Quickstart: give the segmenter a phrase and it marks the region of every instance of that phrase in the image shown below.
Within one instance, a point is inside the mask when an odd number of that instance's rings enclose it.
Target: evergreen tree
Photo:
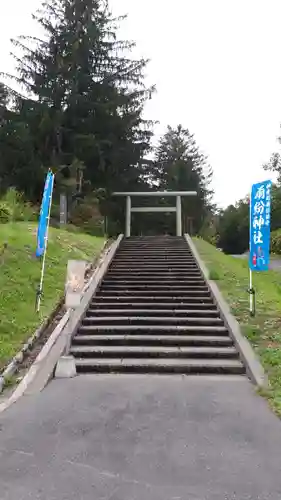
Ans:
[[[7,113],[8,104],[9,100],[9,92],[6,86],[1,82],[0,83],[0,124],[2,125]]]
[[[232,254],[241,254],[247,251],[249,247],[249,199],[245,198],[234,205],[231,205],[222,212],[219,219],[219,228],[218,226],[219,234],[217,244],[225,253]]]
[[[235,254],[241,254],[248,250],[249,246],[249,197],[246,197],[235,204],[228,207],[220,214],[218,229],[219,237],[218,235],[217,245],[223,249],[226,253]],[[281,188],[279,185],[273,184],[271,194],[271,231],[275,231],[281,227]]]
[[[52,167],[67,179],[73,174],[73,165],[83,165],[83,179],[90,182],[95,189],[102,187],[108,192],[125,186],[134,188],[141,182],[145,172],[144,157],[150,148],[151,124],[144,121],[142,115],[144,105],[154,88],[146,88],[143,82],[143,75],[147,60],[132,60],[128,55],[134,43],[118,40],[118,24],[122,19],[112,19],[106,0],[49,0],[44,3],[41,11],[34,17],[44,30],[43,40],[25,37],[14,42],[23,53],[23,57],[17,57],[17,74],[16,81],[21,84],[27,97],[18,96],[16,109],[33,139],[34,159],[34,168],[38,169],[38,165],[43,165],[44,169]],[[82,176],[78,166],[77,177]],[[36,198],[40,193],[33,193]]]
[[[207,163],[207,159],[200,151],[192,134],[180,125],[176,128],[168,127],[167,131],[161,139],[156,150],[152,180],[160,189],[167,190],[196,191],[198,196],[183,198],[182,202],[183,214],[183,226],[185,231],[190,232],[198,232],[203,224],[204,220],[208,213],[212,208],[211,202],[212,192],[210,188],[210,184],[212,177],[212,171]]]
[[[268,162],[263,165],[264,170],[274,172],[277,174],[277,180],[278,184],[281,184],[281,157],[280,153],[277,152],[272,154]],[[281,141],[281,138],[278,140]]]
[[[21,191],[26,191],[26,195],[31,195],[36,187],[38,179],[38,174],[40,170],[40,164],[37,169],[34,169],[34,158],[33,141],[26,123],[22,121],[20,114],[14,108],[14,100],[17,94],[9,90],[2,82],[0,85],[0,191],[5,191],[11,186],[16,188]],[[41,175],[39,184],[42,188]]]
[[[277,174],[277,182],[280,186],[281,182],[281,154],[278,152],[274,152],[271,156],[268,162],[263,165],[264,170],[273,172]],[[281,137],[279,136],[277,140],[280,145],[281,143]],[[281,129],[281,124],[280,127]]]

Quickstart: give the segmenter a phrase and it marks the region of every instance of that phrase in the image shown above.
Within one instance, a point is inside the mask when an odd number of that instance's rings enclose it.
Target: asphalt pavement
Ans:
[[[269,268],[271,270],[277,271],[281,272],[281,259],[275,257],[270,259]],[[236,258],[248,259],[248,253],[244,254],[234,255],[231,255]]]
[[[281,498],[281,422],[269,409],[266,401],[256,394],[252,385],[246,378],[127,376],[83,376],[67,380],[54,380],[40,395],[24,397],[0,415],[0,500],[237,500],[277,500]]]

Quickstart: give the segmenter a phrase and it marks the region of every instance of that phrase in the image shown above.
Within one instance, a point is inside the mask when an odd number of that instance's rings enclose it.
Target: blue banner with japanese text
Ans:
[[[264,271],[268,270],[270,258],[270,231],[271,197],[271,191],[272,181],[266,181],[252,185],[250,205],[250,243],[249,266],[252,271]]]
[[[41,257],[44,253],[46,246],[47,233],[49,222],[49,218],[50,206],[52,198],[53,187],[54,181],[54,174],[50,171],[49,171],[46,178],[43,194],[39,219],[37,235],[36,257]]]

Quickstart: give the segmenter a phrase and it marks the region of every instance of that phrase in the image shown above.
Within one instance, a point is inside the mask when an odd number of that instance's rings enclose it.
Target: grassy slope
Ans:
[[[257,312],[255,318],[250,318],[248,310],[249,306],[248,283],[248,262],[244,260],[225,255],[209,244],[200,239],[194,239],[196,246],[201,256],[214,278],[218,279],[217,283],[233,312],[240,324],[243,332],[255,348],[269,377],[271,388],[267,395],[275,410],[281,415],[281,273],[272,271],[261,273],[254,273],[253,280],[253,285],[256,290],[256,302]]]
[[[100,251],[104,243],[104,239],[81,234],[72,233],[56,229],[50,229],[44,284],[44,292],[40,314],[35,314],[35,297],[40,277],[41,264],[39,260],[35,258],[36,236],[36,225],[29,223],[13,223],[0,226],[0,370],[17,351],[20,347],[54,308],[63,294],[67,263],[68,259],[79,259],[91,261]],[[8,246],[3,252],[3,246],[6,242]]]

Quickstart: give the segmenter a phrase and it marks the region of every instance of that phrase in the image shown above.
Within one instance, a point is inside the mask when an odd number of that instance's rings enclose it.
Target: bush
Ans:
[[[18,192],[14,188],[10,188],[2,198],[0,202],[2,206],[2,216],[0,216],[1,222],[31,221],[36,220],[38,216],[38,210],[29,203],[25,201],[23,195]]]
[[[210,243],[212,245],[216,247],[217,247],[218,242],[219,238],[219,237],[216,233],[216,235],[207,236],[207,240],[206,241]]]
[[[219,270],[217,270],[213,268],[212,267],[209,271],[209,279],[213,281],[217,281],[220,280],[220,275],[218,271]]]
[[[221,215],[219,219],[219,237],[217,242],[217,246],[222,249],[227,254],[243,254],[248,250],[249,242],[249,205],[247,200],[242,200],[234,206],[230,205]]]
[[[4,201],[1,201],[0,199],[0,224],[4,224],[10,222],[12,219],[12,215],[13,215],[11,207]]]
[[[100,213],[98,207],[96,200],[86,199],[81,203],[77,204],[76,207],[72,210],[69,223],[73,226],[80,228],[86,233],[90,234],[94,236],[104,236],[104,223],[103,218]]]
[[[76,233],[74,234],[83,233],[83,229],[80,228],[76,226],[71,224],[68,224],[62,228],[66,229],[65,230],[71,233]]]
[[[272,232],[271,235],[271,252],[277,254],[281,254],[281,229],[279,229],[277,230]]]

